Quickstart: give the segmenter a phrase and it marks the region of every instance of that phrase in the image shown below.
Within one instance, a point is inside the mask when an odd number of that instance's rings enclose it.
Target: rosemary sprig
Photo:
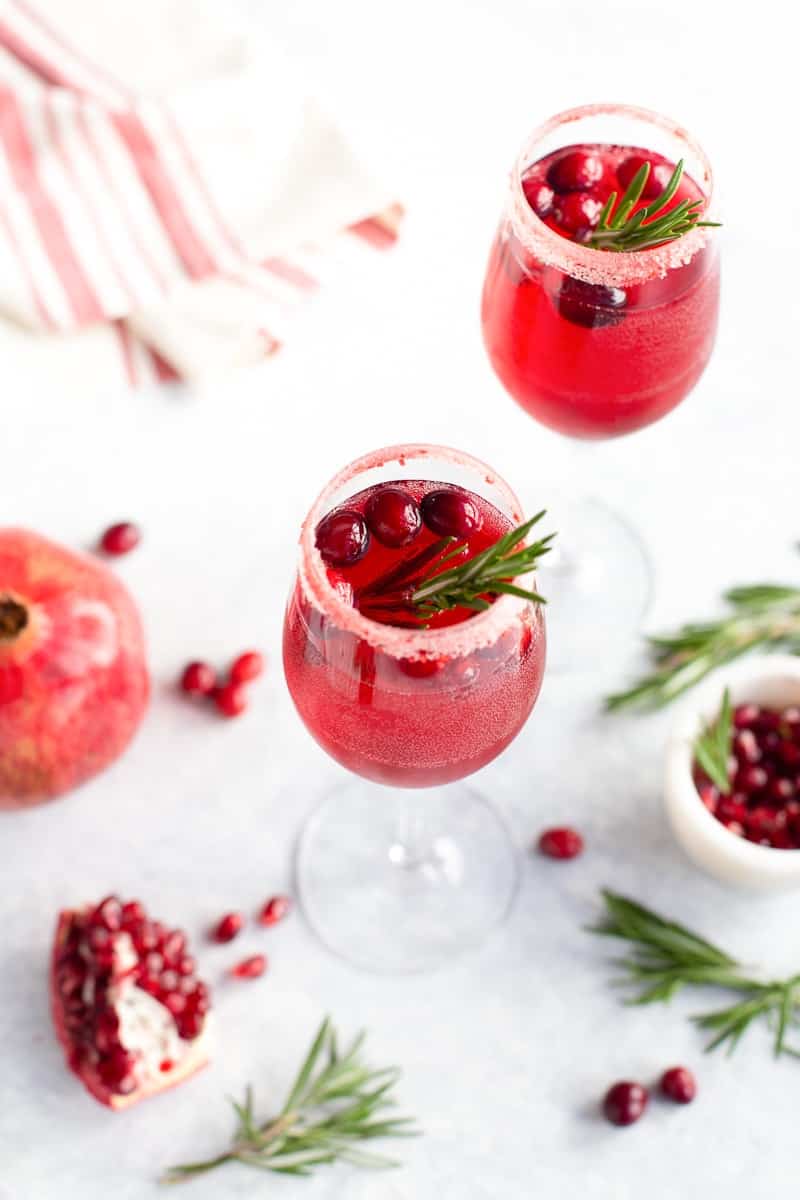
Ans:
[[[647,638],[648,645],[656,668],[627,690],[609,696],[606,700],[607,709],[613,710],[636,705],[652,709],[663,707],[699,682],[716,668],[758,647],[768,650],[782,649],[800,655],[800,589],[789,586],[760,584],[733,588],[723,596],[734,611],[718,621],[686,624],[673,633]]]
[[[765,1017],[774,1027],[773,1054],[800,1056],[800,1051],[788,1045],[786,1039],[790,1028],[800,1024],[800,973],[782,981],[759,982],[747,977],[739,963],[723,951],[678,923],[667,920],[630,899],[609,890],[603,890],[606,918],[598,925],[590,928],[590,932],[627,941],[633,944],[631,952],[614,963],[625,972],[622,982],[640,990],[628,1003],[636,1005],[667,1001],[686,985],[709,986],[736,991],[742,997],[730,1006],[692,1017],[695,1025],[714,1034],[705,1049],[710,1051],[723,1044],[732,1052],[745,1032],[756,1018]]]
[[[707,725],[695,741],[694,748],[695,759],[711,780],[723,794],[727,795],[731,792],[730,761],[733,726],[733,716],[729,690],[725,688],[720,711],[716,719]]]
[[[617,199],[617,192],[612,192],[606,201],[588,244],[593,248],[614,251],[632,251],[645,249],[678,239],[697,226],[719,226],[717,222],[701,220],[705,200],[683,200],[668,212],[662,212],[677,193],[685,164],[679,160],[664,190],[647,205],[633,213],[634,208],[641,198],[651,171],[651,164],[645,161],[631,181],[612,218],[612,212]]]
[[[411,1117],[381,1117],[381,1111],[394,1105],[391,1093],[400,1075],[395,1067],[374,1070],[364,1065],[359,1055],[365,1034],[360,1034],[347,1051],[340,1053],[330,1018],[324,1019],[280,1112],[260,1125],[255,1118],[253,1091],[248,1085],[243,1103],[231,1101],[239,1123],[229,1150],[211,1158],[168,1168],[161,1182],[173,1183],[186,1180],[233,1161],[281,1174],[308,1176],[315,1167],[339,1161],[362,1167],[387,1168],[399,1165],[395,1160],[361,1149],[360,1143],[374,1139],[417,1136]]]

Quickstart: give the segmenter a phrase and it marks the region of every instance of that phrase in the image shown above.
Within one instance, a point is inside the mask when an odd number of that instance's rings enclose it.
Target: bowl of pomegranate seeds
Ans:
[[[715,674],[683,704],[671,733],[666,756],[665,801],[669,822],[679,842],[696,863],[722,881],[764,891],[800,888],[800,658],[774,655],[752,657]]]

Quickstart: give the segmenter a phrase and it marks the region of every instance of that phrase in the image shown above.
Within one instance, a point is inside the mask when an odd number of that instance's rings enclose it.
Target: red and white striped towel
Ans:
[[[272,46],[253,46],[210,0],[130,0],[126,3],[82,0],[0,0],[0,351],[11,345],[42,355],[44,344],[90,369],[94,378],[123,370],[130,382],[151,378],[196,378],[260,359],[280,346],[299,301],[315,289],[325,259],[394,240],[400,210],[363,168],[339,129],[297,83],[297,72]]]

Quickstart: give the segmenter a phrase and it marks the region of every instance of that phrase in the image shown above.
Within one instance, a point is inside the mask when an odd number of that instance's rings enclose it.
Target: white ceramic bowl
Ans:
[[[705,807],[700,799],[692,778],[693,744],[702,728],[718,714],[724,690],[728,686],[733,705],[750,702],[775,709],[800,704],[800,658],[784,655],[751,656],[715,672],[684,701],[674,723],[667,746],[664,793],[666,810],[674,835],[694,862],[709,873],[729,884],[760,891],[785,891],[800,888],[800,850],[775,849],[749,842],[729,832]]]

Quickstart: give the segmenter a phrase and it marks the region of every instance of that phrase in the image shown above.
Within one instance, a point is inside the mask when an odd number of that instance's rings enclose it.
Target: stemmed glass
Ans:
[[[378,483],[420,479],[466,489],[494,505],[513,528],[522,522],[520,505],[510,488],[483,462],[444,447],[411,444],[378,451],[352,462],[325,487],[302,525],[298,573],[287,607],[284,631],[284,669],[290,694],[307,729],[328,754],[364,781],[338,787],[311,816],[299,841],[296,879],[303,909],[322,940],[340,955],[373,970],[410,971],[428,968],[481,941],[508,911],[517,883],[517,854],[502,817],[477,790],[450,786],[493,760],[521,730],[539,694],[545,664],[545,626],[541,606],[522,597],[503,593],[487,610],[444,628],[405,628],[370,620],[332,580],[315,542],[319,521],[345,500]]]
[[[566,146],[605,155],[614,166],[606,171],[605,190],[625,191],[614,174],[622,157],[662,156],[670,165],[684,160],[684,182],[705,198],[703,217],[712,216],[712,172],[704,152],[685,130],[656,113],[626,105],[596,104],[561,112],[533,132],[514,165],[505,207],[489,261],[482,297],[482,331],[490,362],[508,393],[537,421],[579,444],[629,433],[661,418],[685,398],[702,374],[714,345],[718,313],[719,259],[715,230],[698,226],[676,240],[648,249],[611,252],[590,247],[580,232],[573,241],[557,232],[549,210],[554,191],[535,191],[536,163]],[[558,666],[589,662],[634,631],[643,617],[650,593],[651,573],[648,558],[633,527],[596,498],[573,498],[551,500],[549,510],[560,533],[558,549],[542,568],[543,587],[553,602],[550,641]],[[596,220],[604,196],[591,181],[570,201]],[[588,469],[586,453],[574,470],[578,496]]]

